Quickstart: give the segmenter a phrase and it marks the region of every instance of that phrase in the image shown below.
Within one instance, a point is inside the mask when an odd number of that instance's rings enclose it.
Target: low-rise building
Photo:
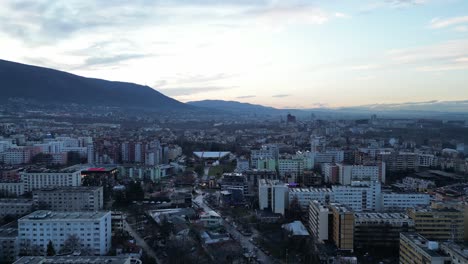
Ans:
[[[200,216],[200,220],[206,228],[207,227],[211,228],[213,227],[217,227],[221,226],[222,222],[222,219],[220,215],[214,211],[209,211],[201,215]]]

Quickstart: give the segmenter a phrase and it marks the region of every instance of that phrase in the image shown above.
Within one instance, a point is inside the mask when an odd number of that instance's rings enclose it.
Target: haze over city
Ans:
[[[182,102],[209,99],[233,100],[283,108],[306,108],[351,106],[384,103],[420,102],[434,100],[447,101],[468,99],[467,79],[468,59],[468,2],[461,0],[316,1],[112,1],[87,1],[2,1],[0,8],[0,43],[3,59],[57,69],[85,76],[110,80],[132,82],[149,86]]]

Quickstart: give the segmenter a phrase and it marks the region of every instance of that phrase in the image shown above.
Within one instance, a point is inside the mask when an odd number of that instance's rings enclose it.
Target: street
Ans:
[[[162,263],[158,258],[156,254],[152,248],[148,246],[144,239],[142,239],[138,233],[133,229],[129,223],[124,220],[125,222],[125,226],[124,224],[125,229],[135,240],[137,245],[141,247],[148,255],[156,260],[156,263],[160,264]]]
[[[248,239],[251,237],[247,237],[243,235],[235,228],[228,222],[223,220],[222,222],[227,232],[229,232],[235,240],[239,242],[242,247],[247,249],[249,252],[253,252],[257,255],[257,259],[262,263],[273,263],[273,259],[262,251]],[[215,211],[219,214],[216,210],[214,210],[205,203],[202,195],[197,191],[197,196],[192,200],[197,204],[206,212],[211,210]]]

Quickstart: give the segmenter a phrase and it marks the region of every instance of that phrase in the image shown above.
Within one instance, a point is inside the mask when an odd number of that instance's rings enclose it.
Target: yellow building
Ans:
[[[450,263],[450,258],[446,256],[439,249],[439,244],[433,241],[429,241],[418,233],[400,233],[400,241],[399,264],[441,264]]]
[[[434,209],[432,208],[410,208],[407,212],[408,216],[413,219],[415,226],[415,231],[428,239],[440,241],[445,241],[450,240],[459,242],[464,240],[464,212],[453,208]]]
[[[348,250],[353,252],[354,248],[354,212],[347,207],[336,203],[331,203],[330,207],[333,217],[332,232],[333,236],[332,238],[336,246],[341,250]]]

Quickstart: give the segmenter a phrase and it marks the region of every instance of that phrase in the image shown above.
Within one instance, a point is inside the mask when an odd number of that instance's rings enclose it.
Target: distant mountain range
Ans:
[[[390,104],[378,104],[338,108],[292,109],[281,109],[254,104],[233,101],[213,100],[194,101],[184,104],[163,94],[150,87],[133,83],[109,81],[100,79],[88,78],[52,69],[22,64],[8,61],[0,60],[0,103],[5,102],[11,98],[21,98],[42,103],[61,104],[75,103],[84,105],[113,106],[130,109],[145,109],[157,111],[193,111],[214,114],[218,112],[224,114],[228,113],[252,116],[274,116],[290,114],[308,118],[312,113],[321,118],[340,118],[367,117],[374,113],[383,116],[391,117],[452,118],[468,118],[468,100],[452,101],[437,101],[413,102]]]
[[[148,86],[144,86],[132,83],[108,81],[100,79],[88,78],[52,69],[28,65],[2,60],[0,60],[0,102],[8,100],[10,98],[22,98],[37,101],[43,103],[74,103],[88,105],[115,106],[126,108],[141,108],[167,111],[189,109],[194,108],[176,100],[166,96]]]
[[[187,104],[197,107],[201,108],[210,109],[214,109],[218,111],[231,112],[236,113],[251,114],[268,115],[281,114],[287,110],[264,106],[255,104],[245,103],[235,101],[213,100],[204,100],[200,101],[195,101],[187,102]]]

